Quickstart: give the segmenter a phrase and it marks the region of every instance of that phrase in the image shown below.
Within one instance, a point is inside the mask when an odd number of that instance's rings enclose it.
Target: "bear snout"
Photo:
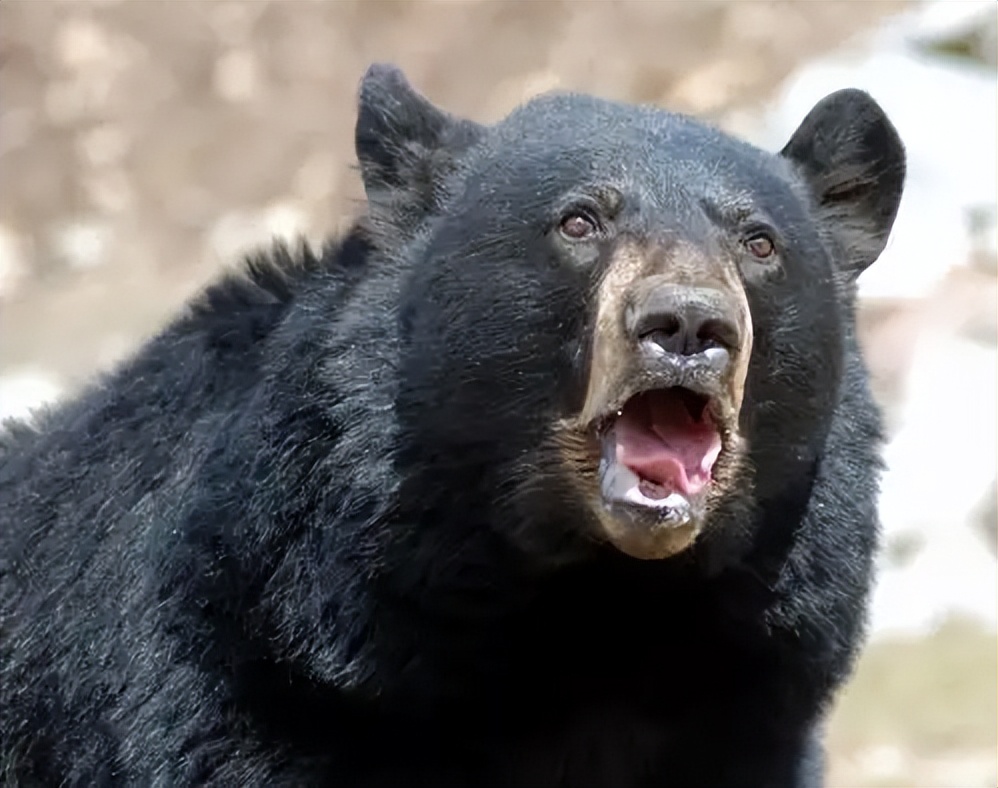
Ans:
[[[710,349],[723,349],[729,353],[738,351],[742,342],[737,306],[731,303],[724,292],[715,288],[697,287],[652,282],[651,286],[639,287],[637,296],[626,311],[625,320],[629,337],[640,344],[653,346],[656,352],[680,356],[698,356]]]

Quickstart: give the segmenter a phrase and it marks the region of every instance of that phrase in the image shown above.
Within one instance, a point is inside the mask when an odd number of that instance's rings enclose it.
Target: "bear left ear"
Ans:
[[[894,127],[876,101],[866,92],[855,89],[844,89],[831,94],[822,100],[809,112],[780,154],[792,162],[811,188],[826,223],[832,227],[844,256],[840,267],[852,277],[858,276],[879,257],[885,246],[896,216],[903,189],[906,166],[904,147]]]
[[[437,205],[443,179],[453,168],[457,155],[471,146],[480,138],[484,128],[475,123],[457,118],[439,109],[414,90],[400,70],[392,65],[375,64],[368,69],[360,85],[358,115],[355,130],[355,145],[368,202],[370,217],[380,240],[393,244],[412,235],[415,229]]]

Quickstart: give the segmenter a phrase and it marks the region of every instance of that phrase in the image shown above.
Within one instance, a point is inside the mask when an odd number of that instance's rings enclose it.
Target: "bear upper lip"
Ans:
[[[639,395],[652,391],[671,389],[682,389],[705,399],[707,411],[718,425],[724,425],[728,420],[723,409],[724,393],[724,372],[730,360],[729,351],[719,348],[713,348],[705,352],[690,356],[646,352],[628,376],[617,388],[614,396],[607,402],[591,425],[599,435],[611,426],[627,403]]]

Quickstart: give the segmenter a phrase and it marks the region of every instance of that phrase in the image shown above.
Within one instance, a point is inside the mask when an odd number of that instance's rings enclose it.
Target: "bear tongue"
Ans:
[[[699,492],[710,481],[712,468],[721,448],[720,436],[706,413],[701,421],[695,421],[683,403],[674,397],[641,397],[626,406],[614,425],[617,462],[627,467],[640,477],[666,488],[687,495]]]

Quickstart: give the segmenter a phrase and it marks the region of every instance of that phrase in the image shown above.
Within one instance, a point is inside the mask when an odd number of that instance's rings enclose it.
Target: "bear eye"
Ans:
[[[745,247],[754,258],[761,260],[767,260],[771,258],[775,255],[776,249],[774,241],[765,233],[756,233],[747,238],[744,243]]]
[[[572,240],[585,240],[591,238],[597,234],[599,230],[597,223],[590,217],[583,213],[577,212],[573,212],[564,217],[561,221],[559,228],[562,235]]]

